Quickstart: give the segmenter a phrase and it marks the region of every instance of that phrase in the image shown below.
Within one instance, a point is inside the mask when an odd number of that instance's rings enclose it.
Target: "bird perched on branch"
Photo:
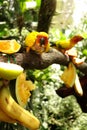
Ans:
[[[64,53],[68,50],[75,46],[79,41],[83,40],[83,37],[79,35],[75,35],[77,36],[73,36],[72,38],[65,40],[58,40],[55,42],[56,48],[57,49],[62,52]]]
[[[48,34],[45,32],[40,32],[34,31],[30,33],[26,36],[25,40],[26,50],[28,53],[30,49],[31,50],[35,51],[35,52],[40,54],[44,52],[48,52],[50,47],[50,45],[48,39]]]

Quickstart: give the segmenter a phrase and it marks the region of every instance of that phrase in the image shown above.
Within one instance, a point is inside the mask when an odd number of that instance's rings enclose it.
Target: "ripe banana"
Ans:
[[[6,114],[5,112],[1,110],[1,107],[0,110],[0,121],[11,123],[15,123],[18,122],[7,115]]]
[[[23,108],[18,104],[16,102],[12,97],[8,86],[4,87],[2,87],[0,91],[0,107],[7,115],[13,119],[14,119],[19,123],[24,126],[32,130],[35,130],[39,128],[40,123],[38,119],[28,111]]]

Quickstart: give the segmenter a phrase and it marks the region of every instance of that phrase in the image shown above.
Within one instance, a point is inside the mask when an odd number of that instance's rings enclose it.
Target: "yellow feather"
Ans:
[[[75,36],[74,35],[71,39],[63,40],[56,41],[56,45],[59,49],[63,49],[66,50],[70,49],[75,46],[75,43],[76,45],[79,41],[83,40],[83,37],[79,35]]]

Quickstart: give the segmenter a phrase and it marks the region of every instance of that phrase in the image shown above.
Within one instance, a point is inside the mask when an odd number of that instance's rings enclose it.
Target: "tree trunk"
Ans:
[[[38,22],[37,31],[43,31],[48,33],[52,18],[55,12],[56,6],[56,0],[42,0],[41,2],[41,6],[39,11]]]

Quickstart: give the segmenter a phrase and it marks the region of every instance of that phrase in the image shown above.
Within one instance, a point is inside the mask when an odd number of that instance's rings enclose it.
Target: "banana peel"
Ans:
[[[63,80],[66,85],[66,87],[69,87],[67,88],[73,87],[74,83],[75,83],[76,73],[76,69],[73,63],[71,62],[70,62],[67,68],[66,68],[61,76],[62,81]]]
[[[36,118],[38,117],[36,117],[31,113],[27,110],[20,106],[12,97],[10,91],[9,86],[3,86],[0,90],[0,108],[3,112],[7,114],[7,116],[14,120],[16,120],[16,122],[26,127],[27,128],[29,128],[31,130],[37,130],[39,128],[40,124],[40,121]]]
[[[76,71],[76,69],[73,63],[71,62],[70,62],[67,68],[66,68],[61,76],[61,78],[64,82],[67,88],[68,87],[69,88],[74,87],[75,92],[80,96],[84,95],[83,94],[83,90],[79,79],[78,75]]]
[[[69,55],[67,56],[73,57],[77,57],[78,54],[77,53],[76,47],[75,49],[74,47],[70,49],[65,52]]]
[[[15,123],[18,122],[14,119],[13,119],[10,117],[0,108],[0,121],[6,122],[9,123]]]
[[[26,107],[27,102],[29,98],[31,95],[30,91],[31,91],[35,89],[35,85],[31,82],[33,81],[27,80],[26,79],[26,73],[22,73],[17,77],[16,82],[15,91],[17,100],[19,104],[23,107]]]
[[[66,51],[66,54],[69,56],[73,63],[74,64],[80,65],[81,64],[85,61],[85,58],[81,58],[81,59],[77,57],[78,55],[78,51],[77,53],[76,47],[75,49],[74,47]]]
[[[74,87],[75,92],[80,96],[84,95],[83,94],[83,91],[79,78],[77,73],[76,76]]]

